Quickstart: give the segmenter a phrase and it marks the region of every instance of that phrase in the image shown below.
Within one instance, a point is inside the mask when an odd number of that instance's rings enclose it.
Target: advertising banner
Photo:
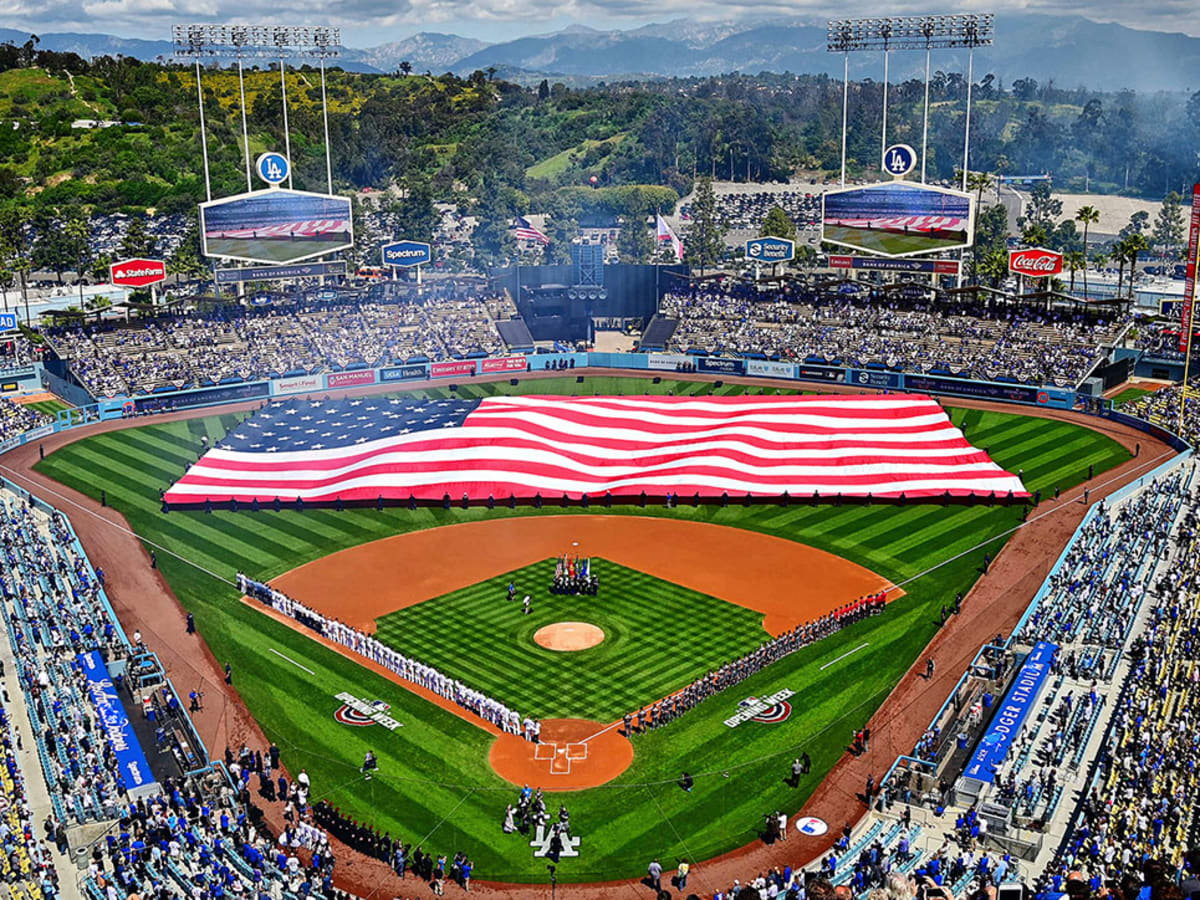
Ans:
[[[430,365],[430,377],[444,377],[472,375],[476,372],[476,364],[474,360],[459,360],[455,361],[435,362]]]
[[[281,189],[267,189],[204,203],[199,206],[202,249],[204,256],[256,263],[292,263],[349,248],[353,245],[351,204],[348,198],[331,195]]]
[[[927,254],[969,247],[973,240],[974,196],[960,191],[899,181],[828,191],[822,195],[823,214],[822,240],[835,245],[893,258]]]
[[[422,363],[402,366],[384,368],[379,371],[379,382],[389,382],[424,379],[427,375],[427,367]]]
[[[118,769],[128,790],[136,797],[137,791],[154,785],[155,781],[146,758],[99,651],[92,651],[76,655],[87,683],[87,695],[94,705],[99,722],[115,754]]]
[[[1002,764],[1015,741],[1025,719],[1036,703],[1050,672],[1058,645],[1040,640],[1033,648],[1018,672],[1008,693],[998,708],[964,771],[964,776],[986,783],[994,782],[996,768]]]
[[[889,388],[899,388],[902,376],[898,373],[868,370],[850,370],[847,382],[866,387]]]
[[[795,366],[795,377],[800,379],[817,380],[832,382],[840,382],[844,380],[845,370],[840,367],[804,364]]]
[[[748,240],[745,246],[745,254],[747,258],[753,261],[773,264],[791,261],[795,255],[795,243],[791,239],[776,237],[761,237]]]
[[[484,359],[479,361],[479,371],[483,373],[506,372],[524,372],[527,368],[527,362],[524,356]]]
[[[432,257],[430,244],[423,242],[405,240],[386,244],[381,249],[383,266],[407,267],[428,264]]]
[[[132,402],[135,411],[139,412],[175,409],[268,397],[270,390],[270,382],[254,382],[185,392],[161,394],[135,398]]]
[[[288,279],[329,275],[344,275],[346,271],[346,263],[341,261],[292,265],[268,266],[222,269],[217,270],[217,283],[222,284],[264,280]]]
[[[1200,253],[1200,182],[1193,186],[1188,247],[1186,262],[1184,291],[1182,307],[1181,325],[1178,350],[1184,352],[1189,350],[1190,336],[1193,325],[1193,315],[1197,278],[1198,251]]]
[[[740,375],[744,373],[744,360],[718,357],[697,357],[697,370],[703,372],[720,373],[732,375]]]
[[[980,397],[1028,403],[1037,403],[1038,389],[1017,385],[1007,385],[989,382],[981,382],[937,376],[915,375],[904,375],[904,387],[909,390],[948,394],[972,397]]]
[[[330,373],[326,375],[326,387],[334,388],[374,384],[376,380],[376,371],[367,369],[348,372]]]
[[[774,361],[752,360],[746,360],[746,374],[790,379],[795,377],[795,364]]]
[[[282,394],[321,390],[324,385],[322,375],[314,374],[278,379],[272,382],[272,393],[277,395]]]
[[[684,354],[647,354],[648,369],[660,371],[677,371],[681,366],[685,366],[694,361],[694,357],[691,357]]]
[[[1063,269],[1063,254],[1043,248],[1028,248],[1009,251],[1009,272],[1031,278],[1042,278],[1060,274]]]
[[[110,282],[115,285],[138,288],[165,281],[166,275],[165,261],[139,258],[134,258],[110,264]]]
[[[829,267],[836,269],[855,269],[957,275],[959,271],[959,261],[935,259],[930,260],[894,259],[848,255],[829,255]]]

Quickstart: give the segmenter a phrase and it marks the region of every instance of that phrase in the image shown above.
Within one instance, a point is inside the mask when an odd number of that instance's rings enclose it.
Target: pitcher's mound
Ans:
[[[541,646],[550,650],[563,652],[584,650],[599,644],[604,640],[605,634],[601,628],[589,623],[568,621],[550,624],[539,629],[533,636],[534,641]]]

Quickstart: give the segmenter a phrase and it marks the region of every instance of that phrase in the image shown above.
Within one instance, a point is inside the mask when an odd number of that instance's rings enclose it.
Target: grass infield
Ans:
[[[160,513],[159,496],[198,455],[201,436],[219,439],[240,417],[223,414],[99,434],[61,448],[38,465],[39,470],[94,498],[102,491],[137,533],[196,565],[159,551],[159,567],[220,662],[232,661],[238,691],[294,772],[304,765],[313,780],[313,799],[325,798],[355,816],[437,852],[467,851],[483,880],[544,882],[544,861],[534,859],[525,837],[500,833],[504,807],[517,793],[487,766],[488,734],[238,602],[235,589],[197,566],[231,580],[236,569],[266,579],[338,550],[402,532],[480,519],[539,514],[533,509],[306,510]],[[605,787],[563,795],[582,841],[580,858],[562,860],[560,881],[589,881],[641,876],[649,858],[702,860],[752,841],[765,811],[798,808],[844,751],[847,736],[866,721],[937,630],[941,604],[976,581],[984,549],[994,554],[1020,519],[1020,509],[929,505],[791,506],[614,507],[613,517],[643,515],[694,520],[761,531],[839,554],[904,585],[907,595],[877,616],[785,658],[725,694],[710,698],[681,720],[637,739],[635,761],[619,778]],[[955,409],[951,416],[971,441],[1044,494],[1079,483],[1093,464],[1097,474],[1128,459],[1128,453],[1106,436],[1075,425],[1011,413]],[[738,394],[745,387],[599,376],[578,384],[573,376],[532,382],[463,383],[457,395],[471,398],[495,393]],[[332,717],[342,690],[389,703],[403,727],[394,732],[341,726]],[[741,699],[786,688],[798,692],[790,719],[775,726],[749,722],[732,729],[723,724]],[[813,759],[813,773],[795,790],[785,785],[791,759],[805,749]],[[356,773],[367,748],[378,753],[382,774],[365,784]],[[691,795],[674,784],[684,767],[696,777]],[[823,670],[819,667],[865,641],[870,646]],[[444,566],[469,548],[448,546]],[[447,387],[419,392],[447,397]],[[675,623],[663,617],[664,634]]]
[[[556,561],[546,560],[379,618],[376,637],[404,653],[421,660],[535,718],[586,718],[607,724],[628,711],[657,700],[734,657],[748,652],[770,637],[762,627],[762,614],[605,560],[592,559],[600,584],[598,596],[555,596],[548,591]],[[598,626],[606,633],[604,642],[587,650],[565,653],[543,648],[533,641],[533,634],[542,626],[561,621],[584,621]],[[521,597],[531,595],[531,615],[522,614]],[[517,587],[516,601],[506,600],[509,581]]]

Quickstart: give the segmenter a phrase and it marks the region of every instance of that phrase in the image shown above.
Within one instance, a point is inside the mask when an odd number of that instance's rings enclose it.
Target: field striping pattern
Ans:
[[[796,653],[668,727],[640,737],[636,759],[618,783],[571,795],[568,805],[585,838],[585,855],[560,868],[560,882],[639,877],[653,855],[707,858],[751,841],[764,809],[802,804],[828,769],[844,754],[845,736],[867,720],[936,631],[940,605],[976,581],[980,559],[976,552],[929,569],[1020,523],[1019,509],[930,505],[791,506],[614,507],[612,515],[691,519],[760,531],[836,553],[897,581],[928,573],[905,585],[907,596],[879,616]],[[522,841],[507,841],[497,832],[504,805],[515,793],[489,769],[490,735],[239,602],[236,590],[161,552],[158,567],[218,660],[232,660],[237,691],[294,770],[304,765],[325,797],[355,817],[431,848],[469,849],[481,878],[544,883],[545,869]],[[270,512],[160,513],[160,495],[198,455],[201,435],[213,443],[242,417],[228,413],[99,434],[60,448],[36,468],[97,500],[101,491],[139,534],[216,572],[244,571],[267,579],[341,549],[401,532],[512,515],[537,515],[532,509],[321,510]],[[1011,413],[957,408],[950,412],[969,440],[1045,496],[1080,483],[1093,463],[1097,474],[1130,458],[1126,451],[1107,436],[1072,424]],[[726,395],[747,391],[743,385],[588,375],[582,386],[572,376],[526,383],[462,383],[457,396],[478,397],[535,390],[539,393]],[[333,694],[342,690],[387,701],[404,727],[386,737],[335,723]],[[729,728],[722,723],[742,697],[770,693],[784,685],[805,694],[783,725]],[[780,766],[803,749],[813,757],[813,774],[797,791],[783,783]],[[365,750],[375,749],[385,774],[365,788],[356,777]],[[694,792],[687,796],[674,784],[684,766],[697,776]],[[819,667],[865,642],[870,645],[822,672]],[[317,673],[313,677],[268,651],[272,647]],[[420,390],[429,397],[450,397],[447,386]],[[149,642],[176,640],[175,633],[148,634]],[[444,565],[471,548],[449,547]],[[684,847],[674,834],[689,835]]]
[[[768,639],[758,612],[672,584],[607,560],[592,559],[601,589],[598,596],[561,596],[548,593],[555,561],[546,560],[379,618],[376,638],[535,718],[584,718],[608,723],[641,705],[651,703]],[[566,654],[539,647],[531,637],[543,625],[569,620],[593,623],[606,631],[604,643],[590,649]],[[532,613],[524,616],[520,602],[526,593],[532,596]],[[516,583],[516,600],[506,600],[509,581]]]
[[[846,226],[826,225],[823,231],[823,240],[893,254],[904,254],[962,245],[966,238],[965,234],[954,238],[944,238],[925,233],[915,233],[907,234]]]

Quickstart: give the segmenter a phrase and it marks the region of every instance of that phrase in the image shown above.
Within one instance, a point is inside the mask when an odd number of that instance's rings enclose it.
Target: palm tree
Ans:
[[[1124,267],[1128,259],[1128,246],[1129,240],[1128,236],[1119,239],[1113,243],[1111,253],[1116,259],[1118,266],[1118,281],[1116,291],[1116,297],[1121,296],[1121,291],[1123,280]]]
[[[1138,258],[1140,253],[1150,249],[1148,241],[1145,235],[1141,233],[1132,233],[1124,239],[1125,250],[1130,267],[1129,287],[1131,296]]]
[[[983,191],[991,187],[993,180],[991,175],[986,172],[974,172],[968,171],[966,179],[966,187],[968,191],[973,190],[977,192],[977,215],[982,206],[982,195]]]
[[[1085,205],[1076,211],[1075,220],[1083,224],[1083,251],[1085,258],[1088,251],[1088,242],[1087,244],[1089,225],[1099,222],[1100,216],[1099,211],[1094,207],[1090,205]],[[1083,270],[1084,291],[1085,299],[1088,295],[1087,276],[1087,268],[1086,263]]]
[[[1080,251],[1070,251],[1064,255],[1064,263],[1067,267],[1070,273],[1070,279],[1069,292],[1073,294],[1075,286],[1075,274],[1078,269],[1086,267],[1086,255]]]

